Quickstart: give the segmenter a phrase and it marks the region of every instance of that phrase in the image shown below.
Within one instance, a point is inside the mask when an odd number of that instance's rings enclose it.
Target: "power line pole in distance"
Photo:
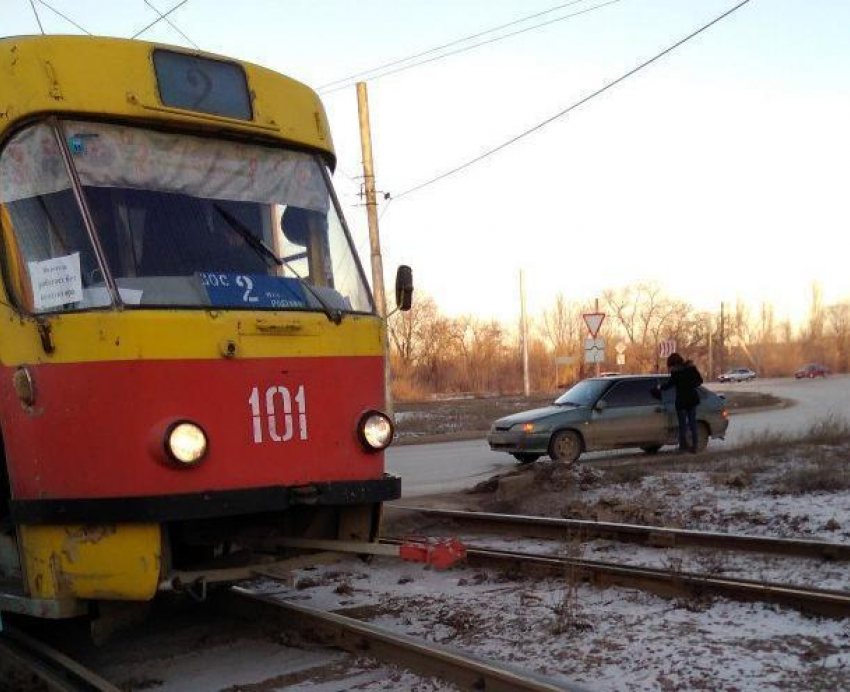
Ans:
[[[522,350],[524,393],[525,397],[529,397],[530,393],[529,365],[526,302],[524,279],[524,272],[520,268],[519,273],[521,316]]]
[[[381,250],[379,233],[371,134],[367,88],[366,82],[357,82],[358,107],[364,181],[364,192],[367,212],[369,235],[373,290],[378,313],[384,322],[385,400],[386,413],[392,418],[393,414],[393,407],[391,389],[391,377],[386,318],[387,313]]]

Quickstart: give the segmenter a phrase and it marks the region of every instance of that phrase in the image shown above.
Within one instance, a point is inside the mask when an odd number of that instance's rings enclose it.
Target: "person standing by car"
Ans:
[[[700,401],[698,389],[703,383],[703,379],[697,368],[690,360],[686,361],[679,353],[672,353],[667,360],[667,364],[670,375],[669,380],[657,388],[659,395],[662,390],[675,388],[675,405],[678,421],[679,452],[689,451],[696,454],[698,448],[698,434],[696,410]],[[686,428],[691,432],[691,444],[688,448],[686,437]]]

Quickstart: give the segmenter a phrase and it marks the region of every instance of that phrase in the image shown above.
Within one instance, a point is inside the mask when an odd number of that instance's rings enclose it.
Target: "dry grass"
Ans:
[[[835,414],[829,414],[814,422],[808,429],[798,433],[789,433],[773,431],[756,433],[743,441],[734,451],[738,453],[763,452],[769,453],[786,448],[791,445],[809,444],[830,445],[841,445],[850,442],[850,421]]]
[[[817,492],[836,492],[850,489],[850,467],[846,459],[832,459],[822,456],[815,458],[804,465],[787,469],[774,481],[770,489],[773,494],[796,495]]]
[[[719,450],[709,450],[684,462],[677,460],[666,463],[653,465],[653,471],[671,468],[681,471],[704,471],[709,464],[712,471],[717,472],[745,470],[753,474],[759,473],[773,468],[778,461],[785,460],[797,453],[809,459],[817,446],[839,448],[836,452],[846,458],[850,449],[850,421],[830,413],[799,433],[789,433],[770,431],[762,431],[744,439],[741,444],[731,448]]]
[[[579,589],[581,582],[580,568],[571,563],[564,568],[564,584],[561,590],[555,594],[554,601],[551,605],[553,615],[551,628],[554,635],[572,634],[590,629],[591,626],[587,618],[579,597]],[[561,555],[570,561],[582,559],[584,551],[584,546],[580,533],[569,534]]]

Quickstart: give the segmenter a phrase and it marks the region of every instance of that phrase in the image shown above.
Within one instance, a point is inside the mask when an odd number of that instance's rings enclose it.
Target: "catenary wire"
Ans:
[[[376,66],[376,67],[358,72],[322,85],[316,89],[320,91],[342,83],[357,79],[369,74],[413,60],[454,46],[524,22],[572,5],[587,1],[585,0],[570,0],[570,2],[563,3],[531,15],[527,15],[507,23],[484,30],[474,34],[468,35],[445,44]]]
[[[45,33],[44,29],[39,16],[34,0],[30,0],[30,4],[33,12],[35,16],[38,26],[42,35],[46,34]]]
[[[581,15],[585,14],[622,1],[623,0],[609,0],[600,4],[518,30],[448,52],[420,61],[398,67],[392,70],[379,73],[369,78],[370,82],[384,77],[411,69],[462,53],[534,30]],[[350,82],[331,88],[317,90],[323,94],[330,94],[348,88],[356,82]]]
[[[39,3],[56,14],[57,15],[68,22],[81,31],[90,36],[93,34],[75,21],[43,0],[38,0]]]
[[[182,0],[179,3],[163,14],[164,13],[159,13],[159,17],[131,36],[131,38],[135,39],[166,18],[189,1],[187,0]]]
[[[201,50],[199,46],[170,19],[165,16],[159,9],[148,0],[144,0],[145,4],[153,10],[170,26],[197,50]]]
[[[459,172],[487,158],[535,132],[567,114],[637,73],[692,39],[749,3],[752,0],[743,0],[702,26],[657,54],[564,109],[496,146],[461,164],[432,178],[394,195],[397,200],[433,184]]]

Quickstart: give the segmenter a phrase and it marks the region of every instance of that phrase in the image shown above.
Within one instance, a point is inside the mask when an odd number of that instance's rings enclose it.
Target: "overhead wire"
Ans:
[[[376,66],[376,67],[361,71],[319,86],[316,90],[320,91],[344,82],[350,81],[387,68],[425,56],[430,54],[483,36],[550,13],[581,2],[585,2],[587,0],[570,0],[569,2],[563,3],[542,11],[513,20],[507,23],[484,30],[474,34],[468,35],[445,44]]]
[[[52,5],[48,5],[44,0],[38,0],[39,4],[43,5],[49,10],[55,14],[59,15],[63,19],[70,24],[72,24],[85,34],[89,36],[93,35],[90,31],[76,22],[67,15],[62,13],[54,7]]]
[[[556,23],[582,15],[622,1],[623,0],[606,0],[608,1],[572,13],[536,24],[483,41],[451,51],[437,55],[427,59],[398,67],[394,69],[377,74],[368,78],[372,82],[384,77],[402,72],[487,45]],[[322,89],[316,89],[320,94],[330,94],[348,88],[356,82],[349,82],[332,88]]]
[[[752,0],[743,0],[732,7],[652,57],[574,103],[551,116],[496,146],[489,149],[475,157],[451,169],[401,192],[392,197],[397,200],[460,172],[489,157],[548,125],[581,106],[649,66],[748,4]]]
[[[44,29],[39,16],[34,0],[30,0],[30,4],[40,30],[41,34],[44,35],[45,33]]]
[[[168,16],[187,3],[189,0],[182,0],[179,3],[163,14],[158,12],[158,18],[141,29],[130,37],[134,39],[146,32],[161,21],[166,20]]]
[[[197,44],[177,26],[178,25],[165,15],[154,5],[148,0],[144,0],[145,4],[157,13],[160,17],[163,20],[170,26],[197,50],[201,50],[198,44]]]
[[[68,22],[81,31],[90,36],[93,34],[75,21],[43,0],[38,0],[39,3],[47,8],[63,19]]]

